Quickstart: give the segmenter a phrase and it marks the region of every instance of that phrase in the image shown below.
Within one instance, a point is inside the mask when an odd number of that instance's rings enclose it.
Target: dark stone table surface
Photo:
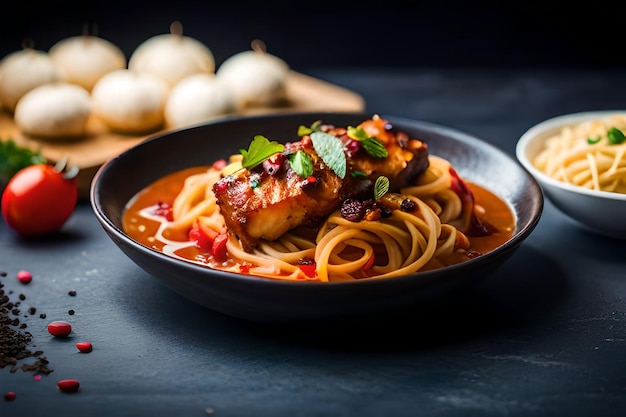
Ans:
[[[33,349],[43,350],[54,372],[36,381],[32,372],[0,370],[0,394],[16,392],[15,401],[0,400],[0,416],[214,416],[225,417],[488,416],[626,416],[626,241],[604,238],[582,230],[546,201],[542,218],[534,232],[502,267],[458,298],[435,300],[422,321],[374,322],[349,325],[330,324],[302,327],[279,327],[243,321],[215,313],[185,299],[165,287],[137,267],[108,239],[96,220],[88,202],[81,202],[59,235],[35,241],[21,240],[0,222],[0,271],[7,272],[0,280],[11,297],[26,296],[19,306],[23,313],[35,306],[36,314],[20,314],[33,336]],[[526,129],[547,118],[570,112],[626,108],[626,78],[622,70],[434,68],[374,69],[312,69],[307,73],[363,95],[368,112],[419,119],[454,127],[482,138],[513,154],[517,139]],[[66,320],[74,326],[71,338],[60,340],[49,336],[45,327],[52,320]],[[64,395],[56,387],[57,380],[75,378],[82,384],[78,393]],[[81,340],[93,342],[94,352],[81,355],[73,345]],[[20,284],[14,277],[23,268],[34,274],[30,285]]]

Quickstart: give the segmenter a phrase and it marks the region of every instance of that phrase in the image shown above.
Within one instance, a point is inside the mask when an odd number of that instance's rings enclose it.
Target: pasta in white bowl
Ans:
[[[626,205],[626,110],[583,112],[563,115],[546,120],[530,128],[521,136],[516,148],[516,155],[521,164],[539,181],[546,196],[559,210],[585,228],[600,235],[621,239],[626,238],[626,220],[623,215]]]

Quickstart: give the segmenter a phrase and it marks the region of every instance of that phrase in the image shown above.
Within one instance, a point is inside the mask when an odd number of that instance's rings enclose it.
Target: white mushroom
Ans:
[[[168,128],[178,128],[208,121],[218,116],[224,115],[235,110],[232,98],[229,92],[214,74],[194,74],[180,81],[171,91],[165,107],[165,120]]]
[[[77,139],[83,137],[86,131],[86,125],[91,113],[90,95],[86,89],[78,85],[65,82],[59,82],[42,85],[34,88],[25,94],[18,102],[15,109],[14,118],[16,124],[23,132],[31,135],[49,139]]]
[[[128,68],[136,72],[149,73],[159,76],[168,82],[172,87],[185,77],[197,73],[215,73],[215,61],[212,52],[205,44],[194,38],[182,35],[182,25],[178,22],[174,22],[171,26],[169,34],[156,35],[146,40],[137,47],[129,58]]]
[[[161,78],[148,73],[139,73],[126,69],[111,72],[102,77],[95,85],[91,93],[92,99],[92,112],[108,125],[114,131],[137,134],[146,133],[159,129],[164,124],[164,109],[170,89],[169,85]]]
[[[59,69],[55,65],[47,52],[34,49],[31,47],[25,47],[22,49],[11,53],[5,56],[0,62],[0,78],[2,81],[0,84],[0,101],[7,110],[14,112],[17,103],[21,97],[29,91],[38,86],[45,84],[64,80]]]
[[[252,49],[235,54],[223,62],[215,73],[227,86],[231,91],[239,109],[256,106],[272,106],[286,99],[286,80],[290,68],[284,60],[266,52],[264,43],[257,40],[252,43]]]
[[[50,56],[55,64],[63,73],[67,81],[80,85],[90,91],[98,80],[104,75],[112,71],[126,68],[126,57],[121,49],[109,41],[94,35],[82,35],[62,39],[52,46],[49,51]]]

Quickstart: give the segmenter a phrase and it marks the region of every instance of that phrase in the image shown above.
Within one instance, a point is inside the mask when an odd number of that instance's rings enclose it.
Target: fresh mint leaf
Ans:
[[[347,133],[349,137],[355,140],[360,142],[364,150],[372,157],[382,159],[388,157],[388,151],[382,143],[377,139],[368,135],[364,128],[359,126],[355,128],[356,127],[349,126],[347,129]]]
[[[368,154],[375,158],[383,159],[388,156],[388,151],[382,143],[376,139],[371,137],[369,137],[361,141],[362,146]]]
[[[375,184],[374,185],[374,196],[375,200],[379,200],[381,198],[388,192],[390,184],[389,178],[385,176],[379,176],[376,180]]]
[[[291,167],[299,176],[303,178],[307,178],[313,174],[313,165],[311,160],[309,156],[303,151],[300,150],[295,153],[289,156],[289,160]]]
[[[347,164],[342,142],[336,136],[321,132],[313,132],[310,136],[315,150],[322,160],[326,164],[332,169],[334,173],[342,179],[346,178]]]

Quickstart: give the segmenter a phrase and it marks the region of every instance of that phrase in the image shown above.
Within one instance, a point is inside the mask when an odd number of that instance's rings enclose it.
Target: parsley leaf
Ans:
[[[345,179],[347,168],[347,163],[342,142],[336,136],[321,132],[314,132],[310,135],[315,150],[320,157],[341,179]]]
[[[47,162],[45,157],[38,151],[32,151],[26,148],[18,146],[12,139],[5,141],[0,140],[0,189],[1,191],[13,175],[14,175],[21,169],[27,166]]]
[[[312,162],[309,156],[303,151],[300,150],[295,153],[289,156],[289,160],[291,167],[299,176],[303,178],[307,178],[313,174],[313,167]]]
[[[250,145],[248,150],[240,149],[240,153],[243,155],[242,166],[247,169],[251,169],[260,164],[273,155],[284,151],[285,146],[275,141],[270,141],[265,136],[259,135],[255,135],[253,140]]]

